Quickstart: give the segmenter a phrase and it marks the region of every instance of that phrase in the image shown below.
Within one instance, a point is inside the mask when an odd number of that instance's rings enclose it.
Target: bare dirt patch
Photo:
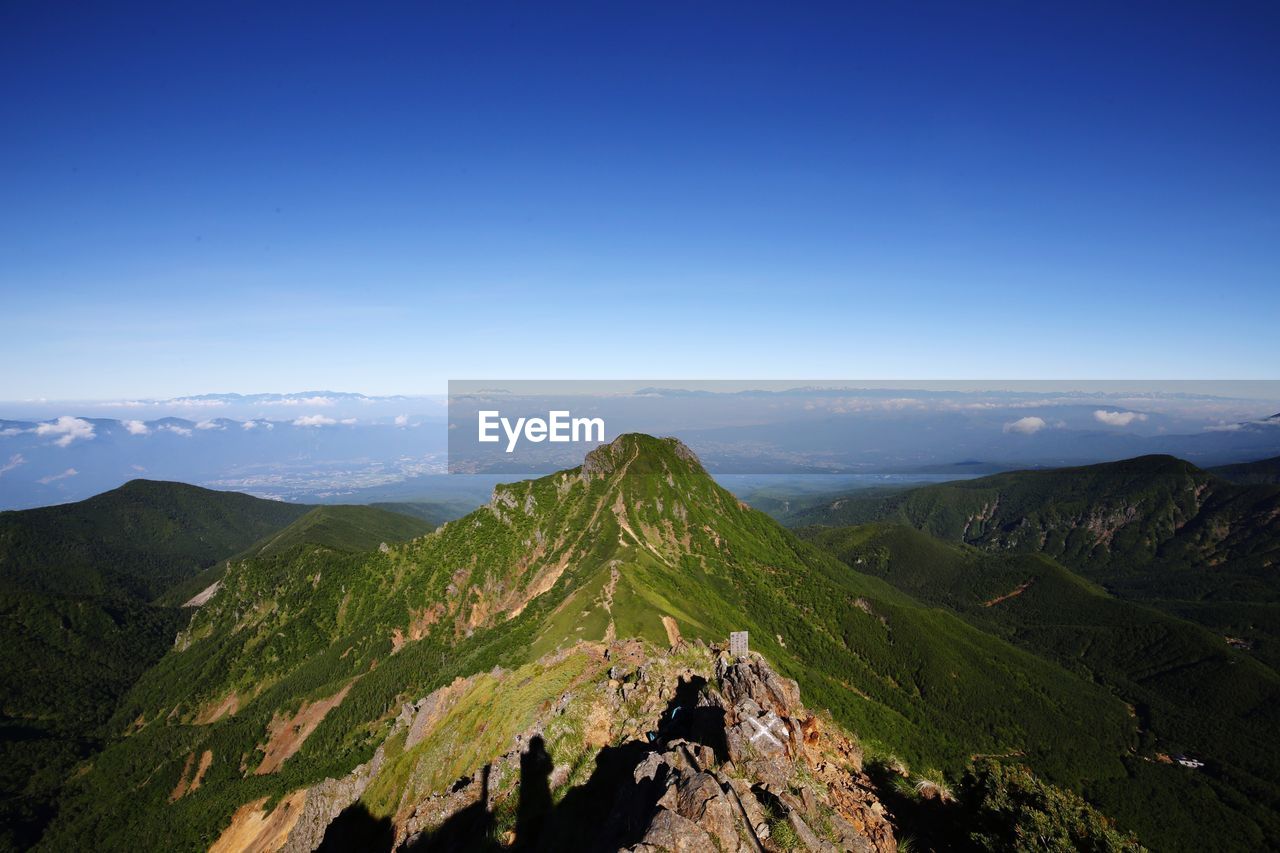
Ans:
[[[673,647],[681,643],[682,639],[676,620],[668,615],[664,615],[660,617],[668,638],[669,644]]]
[[[353,680],[332,696],[312,703],[304,703],[297,713],[290,717],[274,716],[268,727],[268,742],[265,748],[263,761],[255,772],[257,776],[274,772],[299,749],[329,711],[341,704],[354,682]]]
[[[191,598],[181,606],[184,608],[191,607],[199,607],[207,603],[222,586],[222,581],[218,580]]]
[[[213,754],[211,750],[205,750],[202,755],[194,777],[192,780],[187,792],[189,793],[198,789],[202,783],[203,777],[211,766],[213,759]]]
[[[233,691],[215,705],[211,703],[203,707],[196,716],[195,723],[200,726],[210,724],[226,716],[233,716],[239,710],[239,696]]]
[[[264,811],[265,797],[242,806],[234,814],[230,825],[210,848],[209,853],[271,853],[281,848],[302,812],[306,797],[306,789],[301,789],[292,793],[278,804],[269,814]]]
[[[187,777],[194,759],[194,752],[187,755],[179,781],[169,795],[169,801],[174,802],[183,796],[186,792],[189,784]]]
[[[169,802],[174,802],[189,793],[193,792],[199,788],[205,774],[213,761],[213,754],[211,750],[205,750],[202,754],[194,775],[190,775],[195,758],[194,752],[190,753],[187,757],[179,780],[169,797]]]
[[[1005,594],[984,602],[983,607],[991,607],[1021,595],[1032,585],[1033,581],[1029,580],[1024,582],[1011,591]]]

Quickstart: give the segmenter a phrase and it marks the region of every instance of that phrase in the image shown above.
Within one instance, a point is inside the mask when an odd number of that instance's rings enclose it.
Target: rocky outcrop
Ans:
[[[662,780],[663,790],[656,797],[655,810],[639,842],[628,848],[633,851],[717,850],[756,853],[777,848],[771,837],[778,825],[785,824],[802,849],[817,851],[891,851],[897,848],[890,819],[861,768],[861,752],[851,739],[825,727],[801,705],[798,685],[774,672],[758,654],[734,660],[723,654],[716,660],[714,685],[696,700],[705,720],[720,714],[723,723],[719,733],[693,723],[688,738],[671,739],[637,766],[634,781]]]
[[[443,790],[413,797],[405,790],[385,842],[401,850],[468,849],[468,844],[536,850],[574,849],[754,853],[787,849],[884,853],[896,849],[893,824],[862,769],[862,753],[855,740],[803,706],[797,683],[778,674],[756,653],[733,658],[697,642],[659,653],[640,641],[631,640],[559,654],[590,654],[597,673],[543,708],[532,727],[518,734],[505,752]],[[315,850],[374,781],[386,760],[381,746],[372,760],[343,779],[329,779],[293,796],[288,822],[273,814],[253,815],[259,823],[283,823],[273,831],[289,853]],[[404,708],[389,732],[411,746],[438,736],[456,737],[439,725],[442,713],[466,692],[471,681],[463,678]],[[567,722],[582,730],[593,772],[572,778],[571,767],[555,764],[545,750],[543,733]],[[520,815],[514,824],[501,824],[500,815]]]

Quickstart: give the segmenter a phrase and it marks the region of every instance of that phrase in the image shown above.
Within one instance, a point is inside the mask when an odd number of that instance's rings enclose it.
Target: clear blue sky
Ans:
[[[8,0],[0,5],[0,398],[99,398],[328,388],[376,393],[440,392],[451,377],[1276,377],[1280,354],[1280,8],[1273,2],[1131,3],[956,2],[810,5],[619,2],[402,4],[215,2],[135,4]]]

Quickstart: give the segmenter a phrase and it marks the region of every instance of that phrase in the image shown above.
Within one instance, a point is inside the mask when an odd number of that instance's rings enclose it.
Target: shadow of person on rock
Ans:
[[[550,785],[553,764],[542,737],[538,735],[531,738],[527,749],[520,757],[519,799],[515,831],[515,847],[522,850],[531,849],[537,844],[543,825],[552,807]]]
[[[686,680],[681,680],[661,719],[658,733],[663,743],[680,738],[709,747],[715,752],[717,763],[728,760],[728,746],[724,728],[725,712],[721,707],[699,705],[699,699],[707,685],[707,680],[700,676],[694,676]]]
[[[358,801],[342,811],[336,819],[328,826],[317,850],[326,853],[344,853],[348,851],[366,851],[370,853],[390,853],[394,838],[391,818],[375,818],[362,802]]]
[[[481,789],[479,798],[475,802],[452,815],[433,831],[428,832],[401,848],[409,853],[494,853],[502,849],[494,837],[495,831],[494,814],[488,809],[491,766],[487,765],[481,769]],[[346,848],[354,851],[365,849],[360,847]]]
[[[548,815],[534,848],[540,851],[613,851],[630,846],[638,841],[656,806],[657,800],[666,787],[666,769],[662,767],[656,779],[635,780],[635,770],[653,749],[637,739],[616,746],[605,746],[597,753],[592,774],[585,782],[570,789]]]

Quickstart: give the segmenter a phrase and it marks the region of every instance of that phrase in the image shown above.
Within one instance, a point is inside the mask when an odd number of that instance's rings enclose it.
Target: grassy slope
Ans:
[[[324,505],[315,507],[286,527],[270,535],[250,548],[246,556],[267,556],[282,553],[300,544],[309,543],[344,551],[354,552],[374,550],[381,544],[405,541],[430,532],[436,526],[420,518],[371,506],[347,505]]]
[[[1144,731],[1139,759],[1129,763],[1132,780],[1128,785],[1094,793],[1116,804],[1114,810],[1158,849],[1173,846],[1190,831],[1210,832],[1225,849],[1251,849],[1280,835],[1280,786],[1274,734],[1280,727],[1280,680],[1272,669],[1227,645],[1220,636],[1157,610],[1118,599],[1048,558],[1029,554],[990,554],[973,548],[948,544],[905,526],[865,525],[845,528],[809,528],[803,535],[831,550],[853,568],[879,576],[917,598],[950,608],[979,628],[1049,658],[1087,678],[1108,685],[1133,706]],[[1155,754],[1186,751],[1209,759],[1210,771],[1197,779],[1181,768],[1152,763]],[[1181,808],[1152,808],[1171,791],[1181,789]]]
[[[309,545],[234,564],[222,591],[194,617],[184,649],[170,653],[138,682],[113,721],[122,734],[139,715],[146,724],[111,745],[78,782],[46,846],[54,850],[92,839],[108,849],[143,836],[170,850],[206,847],[239,804],[344,773],[371,756],[401,705],[459,676],[517,667],[579,639],[635,635],[666,643],[660,616],[673,616],[684,635],[721,640],[730,629],[750,629],[754,646],[801,683],[809,700],[883,750],[892,750],[918,765],[958,768],[974,753],[1019,752],[1052,780],[1087,788],[1121,784],[1127,774],[1121,757],[1138,741],[1127,709],[1104,689],[968,624],[946,610],[921,604],[881,579],[852,571],[722,490],[670,442],[630,436],[591,457],[589,479],[579,469],[498,489],[495,502],[416,541],[361,556]],[[276,775],[249,776],[272,716],[350,685],[348,696]],[[215,758],[200,790],[170,805],[167,801],[188,753],[210,748]],[[194,721],[234,691],[241,710],[208,726]]]

